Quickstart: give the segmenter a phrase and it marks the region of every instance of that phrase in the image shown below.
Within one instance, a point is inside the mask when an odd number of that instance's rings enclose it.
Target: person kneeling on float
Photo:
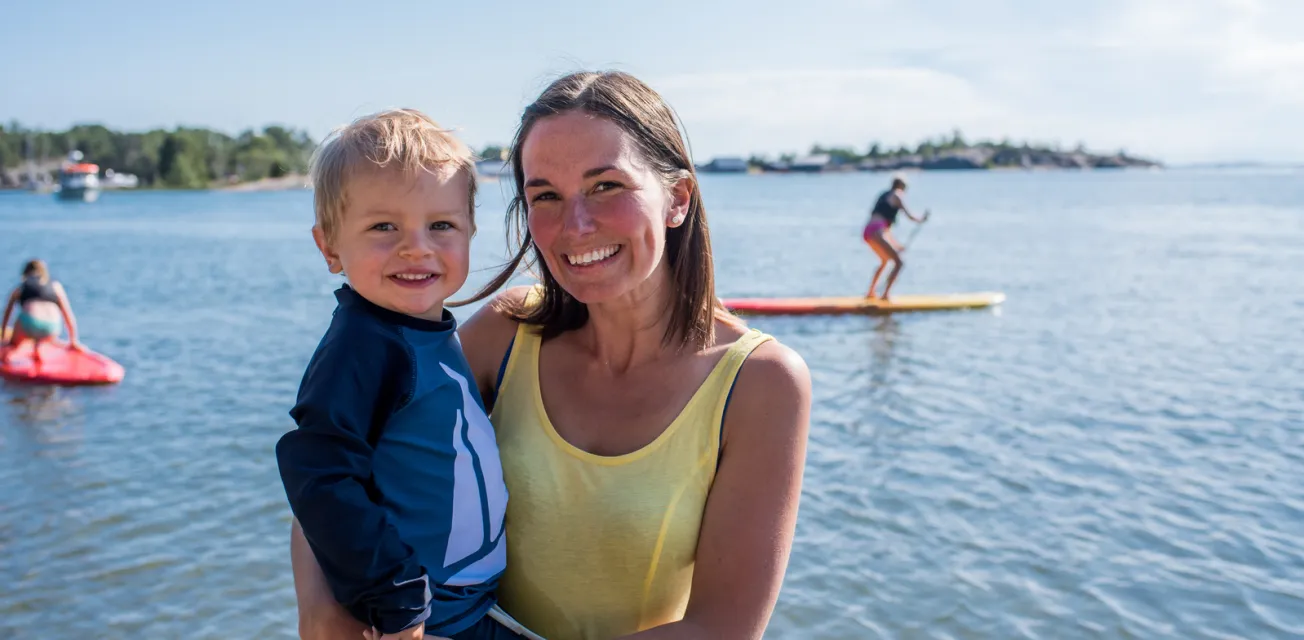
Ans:
[[[0,335],[7,329],[14,308],[19,307],[9,341],[0,352],[0,362],[7,362],[10,354],[14,352],[28,340],[33,340],[32,359],[36,367],[40,366],[40,344],[58,338],[62,325],[66,324],[69,338],[68,347],[75,350],[85,350],[78,341],[77,324],[63,286],[56,280],[51,279],[47,265],[39,259],[33,259],[25,264],[22,272],[23,282],[10,293],[0,324]]]

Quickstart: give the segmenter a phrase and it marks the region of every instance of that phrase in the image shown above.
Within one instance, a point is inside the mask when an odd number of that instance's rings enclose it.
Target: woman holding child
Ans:
[[[497,592],[502,609],[545,638],[760,638],[770,616],[786,569],[797,514],[810,408],[810,378],[798,354],[731,317],[716,301],[708,227],[687,147],[671,110],[650,87],[624,73],[575,73],[555,81],[525,112],[510,154],[517,191],[507,214],[520,244],[513,260],[476,298],[486,297],[504,284],[524,262],[535,267],[542,285],[501,292],[459,329],[461,345],[495,428],[506,488],[506,568]],[[303,637],[358,639],[364,628],[336,603],[297,526],[292,539]]]

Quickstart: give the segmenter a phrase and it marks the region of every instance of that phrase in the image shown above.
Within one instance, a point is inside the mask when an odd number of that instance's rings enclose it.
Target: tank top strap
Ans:
[[[751,329],[732,344],[703,385],[699,392],[705,397],[714,400],[709,422],[712,432],[712,441],[718,445],[723,427],[723,418],[732,394],[737,375],[748,357],[760,346],[774,338],[756,329]]]
[[[773,337],[756,329],[750,329],[746,333],[734,342],[729,348],[722,360],[724,364],[714,375],[718,375],[731,386],[738,372],[746,360],[754,350],[764,343],[774,339]]]
[[[502,398],[510,388],[525,383],[528,390],[534,384],[538,369],[537,356],[541,335],[537,328],[523,322],[519,322],[513,339],[509,346],[509,350],[500,366],[497,389],[495,391],[496,398]]]

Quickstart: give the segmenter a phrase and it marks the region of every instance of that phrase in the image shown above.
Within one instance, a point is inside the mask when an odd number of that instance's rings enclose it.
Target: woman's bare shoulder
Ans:
[[[746,395],[753,393],[763,396],[773,392],[788,396],[790,400],[799,400],[804,396],[809,401],[810,387],[810,373],[804,359],[793,349],[773,339],[758,346],[747,359],[740,369],[736,385],[736,389]]]
[[[464,343],[468,334],[473,334],[478,337],[482,334],[499,334],[505,332],[514,334],[517,323],[517,313],[525,304],[531,287],[521,286],[509,288],[497,294],[479,309],[465,322],[460,325],[459,333]]]
[[[727,441],[733,436],[737,424],[746,424],[752,433],[763,434],[757,437],[787,439],[799,433],[804,437],[812,393],[810,371],[803,358],[794,350],[772,338],[756,347],[740,368],[734,383],[731,403],[725,426]]]
[[[459,326],[458,334],[464,353],[482,389],[487,389],[486,385],[492,385],[501,362],[514,338],[519,324],[517,312],[525,305],[530,288],[523,286],[510,288],[496,295]]]

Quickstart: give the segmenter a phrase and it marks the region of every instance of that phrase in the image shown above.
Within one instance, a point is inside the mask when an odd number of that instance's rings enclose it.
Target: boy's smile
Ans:
[[[367,169],[356,172],[347,179],[344,215],[334,239],[326,239],[317,227],[313,234],[333,273],[344,272],[350,284],[362,297],[386,309],[429,320],[441,320],[444,301],[463,285],[468,273],[469,243],[473,231],[468,177],[461,172],[446,170],[434,172],[422,170],[412,175],[380,169]]]
[[[421,270],[406,270],[402,272],[389,275],[394,281],[396,285],[417,289],[434,284],[440,276],[440,274]]]

